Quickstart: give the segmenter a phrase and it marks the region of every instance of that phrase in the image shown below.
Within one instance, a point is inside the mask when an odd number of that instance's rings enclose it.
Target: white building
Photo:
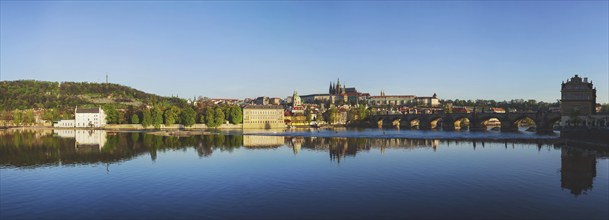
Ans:
[[[75,110],[75,127],[102,127],[106,125],[106,116],[103,110],[101,107],[95,108],[80,108],[76,107]]]

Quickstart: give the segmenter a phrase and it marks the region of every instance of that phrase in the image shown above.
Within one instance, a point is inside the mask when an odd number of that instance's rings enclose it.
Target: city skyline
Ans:
[[[0,80],[32,79],[36,80],[105,82],[106,72],[111,83],[123,84],[149,93],[186,98],[201,96],[224,98],[249,98],[258,96],[287,97],[296,89],[300,94],[325,93],[329,83],[339,78],[348,86],[377,96],[382,89],[389,95],[406,95],[429,96],[436,92],[441,99],[492,99],[496,100],[527,99],[550,102],[560,99],[560,83],[577,74],[593,81],[597,89],[598,103],[608,103],[609,65],[608,2],[383,2],[379,3],[359,2],[143,2],[1,2],[0,16]]]

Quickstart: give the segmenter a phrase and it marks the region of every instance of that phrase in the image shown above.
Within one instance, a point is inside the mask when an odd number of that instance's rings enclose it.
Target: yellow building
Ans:
[[[250,105],[243,108],[243,129],[254,128],[262,128],[266,129],[275,128],[284,128],[286,127],[284,119],[284,110],[282,106],[260,105]]]

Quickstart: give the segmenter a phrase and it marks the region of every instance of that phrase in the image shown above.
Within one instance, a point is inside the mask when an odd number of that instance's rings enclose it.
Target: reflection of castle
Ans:
[[[582,194],[582,193],[592,189],[593,180],[596,175],[596,154],[592,151],[577,148],[565,147],[561,147],[561,187],[570,190],[573,195],[577,196]]]
[[[268,136],[248,135],[244,135],[243,138],[243,146],[246,147],[278,147],[284,145],[284,137],[282,136]]]
[[[354,156],[361,151],[368,151],[373,148],[376,148],[383,152],[388,148],[397,148],[401,149],[408,148],[426,148],[430,147],[435,150],[440,143],[440,140],[415,139],[395,138],[364,139],[337,137],[332,138],[310,137],[286,137],[287,145],[292,147],[295,155],[302,149],[307,149],[329,151],[331,160],[336,160],[338,163],[343,158],[347,156]]]
[[[107,133],[103,130],[54,130],[54,133],[58,136],[62,138],[75,138],[75,149],[82,149],[87,148],[89,149],[93,148],[101,150],[106,143],[107,139],[106,140]]]

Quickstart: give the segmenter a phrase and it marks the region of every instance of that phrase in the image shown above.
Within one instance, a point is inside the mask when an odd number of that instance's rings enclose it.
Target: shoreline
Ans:
[[[20,130],[96,130],[120,133],[135,132],[140,132],[163,136],[186,137],[196,135],[209,135],[221,133],[228,135],[261,136],[305,137],[330,138],[362,138],[385,139],[400,138],[418,140],[429,140],[468,141],[482,141],[503,142],[507,141],[546,142],[567,146],[572,144],[589,146],[595,148],[601,148],[605,149],[609,148],[609,142],[584,140],[570,137],[553,136],[548,135],[525,137],[491,137],[493,136],[483,137],[486,135],[475,137],[469,136],[447,137],[429,136],[425,137],[405,136],[395,136],[395,134],[384,134],[352,136],[337,132],[330,134],[327,133],[323,134],[315,133],[312,131],[327,130],[356,128],[360,127],[330,126],[318,128],[312,127],[293,127],[281,129],[261,129],[225,128],[173,128],[175,127],[157,129],[151,128],[144,129],[124,128],[119,129],[115,128],[62,128],[47,126],[21,126],[17,127],[4,127],[0,128],[1,131]],[[469,131],[465,133],[450,131],[432,131],[438,134],[444,132],[452,134],[498,134],[496,133],[487,133],[484,131]],[[305,134],[293,133],[289,131],[297,131],[310,132]],[[226,133],[217,131],[240,131],[235,133]],[[361,128],[365,130],[371,128]]]

